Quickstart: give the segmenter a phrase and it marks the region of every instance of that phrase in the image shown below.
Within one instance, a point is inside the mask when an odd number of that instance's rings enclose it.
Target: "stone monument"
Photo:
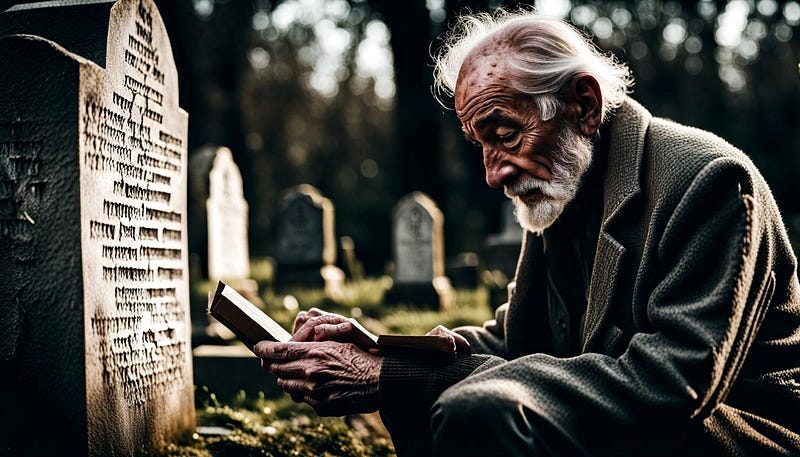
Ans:
[[[444,219],[442,212],[431,198],[422,192],[412,192],[401,199],[396,205],[393,211],[392,238],[392,250],[394,262],[393,281],[392,287],[386,292],[383,300],[387,303],[402,303],[418,306],[445,309],[453,302],[454,294],[449,279],[445,276],[443,227]]]
[[[248,202],[244,199],[242,177],[229,148],[218,146],[205,146],[191,155],[189,162],[189,181],[191,201],[189,207],[191,227],[189,236],[190,252],[198,254],[203,266],[200,276],[212,280],[241,280],[250,278],[250,267],[248,233]]]
[[[6,290],[0,296],[0,391],[6,394],[0,414],[0,448],[6,445],[13,455],[133,455],[191,435],[195,424],[190,335],[186,220],[186,163],[187,113],[179,107],[177,74],[167,32],[152,0],[121,0],[114,2],[48,2],[19,5],[0,14],[0,132],[0,277]],[[41,436],[30,436],[33,426]]]
[[[515,218],[513,202],[508,200],[503,202],[501,210],[501,228],[500,232],[486,237],[482,254],[484,274],[489,285],[490,301],[491,305],[496,308],[507,301],[508,288],[515,278],[517,264],[522,242],[523,230]]]
[[[275,276],[275,285],[278,290],[294,287],[317,287],[324,288],[332,295],[339,295],[344,278],[344,272],[336,266],[337,251],[335,233],[334,207],[331,201],[320,193],[318,189],[308,184],[303,184],[286,189],[280,197],[276,211],[276,242],[274,256],[276,265]]]
[[[242,176],[229,148],[220,146],[206,145],[190,155],[188,168],[189,200],[188,204],[190,267],[194,269],[192,280],[208,280],[213,293],[217,280],[223,280],[238,290],[254,303],[261,303],[256,281],[250,278],[250,266],[248,232],[248,205],[243,195]],[[207,291],[202,294],[195,290],[198,295],[191,297],[192,304],[193,346],[231,339],[236,337],[207,314]]]
[[[209,197],[207,201],[208,238],[209,262],[208,266],[209,278],[213,280],[223,279],[232,280],[250,279],[250,272],[248,238],[248,205],[243,196],[242,177],[229,148],[218,148],[209,176]]]

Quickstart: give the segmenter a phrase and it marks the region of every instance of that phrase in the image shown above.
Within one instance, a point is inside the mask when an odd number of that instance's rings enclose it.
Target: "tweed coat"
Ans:
[[[541,417],[588,452],[597,455],[650,455],[657,452],[675,455],[800,455],[800,295],[795,260],[781,217],[768,185],[747,156],[713,134],[655,117],[631,98],[613,116],[607,169],[603,182],[603,214],[581,333],[580,354],[570,357],[554,357],[546,298],[541,237],[527,232],[518,264],[514,292],[492,320],[482,326],[455,329],[470,340],[474,352],[490,356],[472,356],[441,364],[385,357],[381,375],[381,415],[392,426],[400,407],[390,396],[415,388],[419,399],[435,399],[442,390],[502,383],[509,385],[535,407]]]

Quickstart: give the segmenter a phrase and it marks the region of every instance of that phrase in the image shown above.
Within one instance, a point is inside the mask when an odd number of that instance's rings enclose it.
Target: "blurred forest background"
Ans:
[[[480,251],[486,235],[500,230],[500,204],[506,197],[485,185],[480,153],[463,140],[454,113],[438,104],[431,95],[432,53],[440,35],[457,12],[529,4],[546,14],[564,17],[630,66],[636,79],[634,97],[656,114],[714,132],[751,155],[771,186],[787,223],[795,234],[800,230],[800,185],[796,176],[800,161],[800,3],[796,0],[711,0],[689,1],[636,0],[605,2],[574,0],[543,0],[532,2],[444,0],[156,0],[169,33],[180,78],[180,103],[189,113],[189,154],[207,145],[229,146],[243,174],[245,196],[250,206],[250,249],[253,256],[270,256],[275,207],[280,193],[289,186],[309,182],[335,203],[337,236],[350,236],[368,274],[382,271],[390,256],[391,209],[398,199],[410,191],[424,191],[438,203],[445,216],[445,249],[449,258],[463,251]]]

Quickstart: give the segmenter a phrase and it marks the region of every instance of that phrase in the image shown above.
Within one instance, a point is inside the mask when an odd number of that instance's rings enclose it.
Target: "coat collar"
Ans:
[[[646,133],[652,116],[646,109],[629,97],[615,114],[611,122],[611,139],[607,169],[604,180],[604,211],[598,241],[589,291],[588,304],[583,324],[583,352],[597,351],[602,352],[607,350],[618,336],[619,332],[609,320],[609,307],[616,293],[621,265],[627,249],[614,235],[613,222],[623,211],[625,205],[641,192],[640,180],[642,160]]]
[[[605,206],[601,231],[606,231],[609,224],[619,213],[625,204],[641,191],[640,180],[641,165],[646,132],[652,116],[646,109],[633,99],[627,98],[616,112],[611,122],[611,139],[607,172],[603,182]]]

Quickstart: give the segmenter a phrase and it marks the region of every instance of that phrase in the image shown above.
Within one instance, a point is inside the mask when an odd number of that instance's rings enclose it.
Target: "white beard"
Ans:
[[[592,157],[592,145],[590,139],[574,132],[563,122],[552,158],[553,165],[551,171],[553,177],[549,182],[526,174],[522,175],[512,184],[505,186],[505,193],[512,201],[515,207],[516,219],[523,228],[529,231],[540,234],[557,220],[568,203],[574,199],[579,187],[582,176],[588,170]],[[536,189],[548,198],[529,204],[524,201],[523,197]]]

